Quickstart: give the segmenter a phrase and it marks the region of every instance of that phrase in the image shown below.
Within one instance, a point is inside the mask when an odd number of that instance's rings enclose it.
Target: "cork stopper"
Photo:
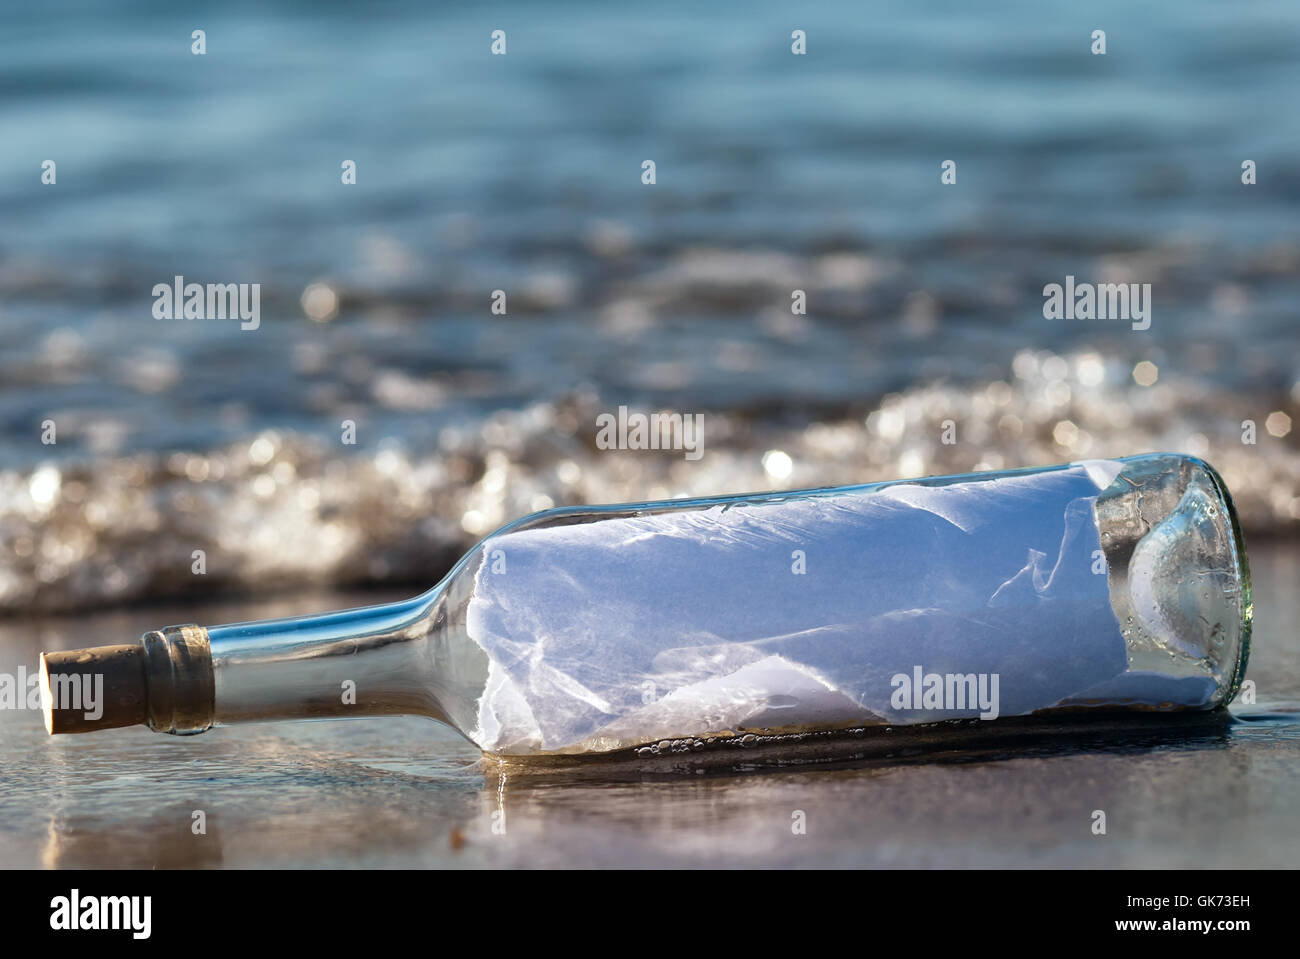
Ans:
[[[50,733],[78,733],[148,723],[148,692],[144,647],[137,643],[42,653],[40,659],[41,700],[46,729]]]
[[[210,729],[214,718],[214,678],[206,630],[190,624],[146,633],[138,643],[41,653],[41,699],[46,729],[51,734],[80,733],[143,724],[158,732],[186,735]]]

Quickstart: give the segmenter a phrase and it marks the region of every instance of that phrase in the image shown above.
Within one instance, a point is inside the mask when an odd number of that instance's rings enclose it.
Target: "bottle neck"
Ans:
[[[444,718],[431,693],[424,642],[432,632],[439,592],[435,590],[413,599],[389,604],[301,617],[220,626],[207,628],[213,678],[214,724],[282,720],[326,719],[399,714],[413,714]]]

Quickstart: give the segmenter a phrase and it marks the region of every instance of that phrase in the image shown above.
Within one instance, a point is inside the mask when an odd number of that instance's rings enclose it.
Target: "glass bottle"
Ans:
[[[447,722],[486,753],[508,756],[605,752],[668,740],[776,734],[1086,710],[1211,710],[1234,698],[1246,667],[1252,613],[1246,552],[1231,499],[1217,472],[1198,459],[1173,453],[815,490],[626,505],[551,509],[513,522],[482,540],[431,590],[407,601],[319,615],[210,627],[183,625],[148,633],[136,644],[42,654],[42,686],[50,732],[78,732],[143,722],[160,733],[193,734],[227,723],[417,714]],[[103,715],[93,719],[77,709],[71,688],[98,675],[104,680]]]

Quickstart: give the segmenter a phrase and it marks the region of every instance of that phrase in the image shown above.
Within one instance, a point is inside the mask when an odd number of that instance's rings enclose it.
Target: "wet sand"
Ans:
[[[1061,733],[981,745],[900,749],[891,755],[780,767],[755,759],[722,770],[586,766],[580,773],[503,772],[452,731],[422,718],[229,727],[186,739],[156,735],[141,727],[87,736],[47,737],[38,711],[0,709],[0,866],[33,868],[634,866],[1143,867],[1294,867],[1300,860],[1300,646],[1296,631],[1300,554],[1285,544],[1262,544],[1251,548],[1257,617],[1248,677],[1259,687],[1257,704],[1234,703],[1229,715],[1177,728],[1159,723],[1129,731],[1062,725]],[[129,640],[146,629],[184,620],[214,623],[386,601],[398,593],[309,594],[245,602],[119,609],[88,616],[0,621],[0,670],[34,669],[39,650]],[[1106,812],[1106,835],[1092,834],[1095,809]],[[205,813],[206,833],[194,834],[195,811]]]

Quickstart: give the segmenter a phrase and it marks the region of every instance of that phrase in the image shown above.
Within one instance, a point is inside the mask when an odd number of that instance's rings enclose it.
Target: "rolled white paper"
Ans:
[[[870,723],[911,724],[982,715],[1023,715],[1090,691],[1119,688],[1139,698],[1145,690],[1141,676],[1122,676],[1129,665],[1126,643],[1115,618],[1093,510],[1095,499],[1122,468],[1113,461],[1092,461],[1054,470],[932,486],[904,483],[881,488],[729,502],[700,508],[506,532],[486,541],[483,555],[505,559],[480,565],[467,613],[468,633],[490,657],[490,678],[471,737],[486,752],[580,751],[734,730],[811,728]],[[937,696],[929,678],[973,675],[975,686],[948,680]]]

